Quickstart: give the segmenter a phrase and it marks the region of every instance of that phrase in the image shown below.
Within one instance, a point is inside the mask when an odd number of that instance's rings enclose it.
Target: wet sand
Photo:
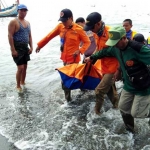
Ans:
[[[16,148],[12,143],[8,142],[8,141],[4,136],[0,135],[0,150],[20,150]]]

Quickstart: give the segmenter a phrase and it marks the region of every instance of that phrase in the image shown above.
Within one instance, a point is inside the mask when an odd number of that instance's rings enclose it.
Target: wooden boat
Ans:
[[[4,8],[2,9],[0,8],[0,18],[5,17],[14,17],[18,15],[17,9],[19,2],[20,1],[16,1],[16,3],[11,6],[7,7],[4,7],[4,6],[1,0],[0,1],[1,2],[0,5],[1,6],[1,4],[2,4]]]

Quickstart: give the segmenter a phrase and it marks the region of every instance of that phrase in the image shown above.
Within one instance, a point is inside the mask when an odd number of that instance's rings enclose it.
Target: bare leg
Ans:
[[[20,65],[18,66],[17,67],[16,79],[17,83],[17,88],[21,88],[20,84],[21,78],[22,73],[24,68],[24,65]]]
[[[26,72],[27,68],[27,64],[22,65],[24,66],[21,76],[20,84],[23,85],[25,85]]]

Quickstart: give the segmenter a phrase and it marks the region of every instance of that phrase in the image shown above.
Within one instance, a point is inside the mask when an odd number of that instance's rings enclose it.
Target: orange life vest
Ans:
[[[118,60],[114,57],[107,57],[103,58],[99,60],[98,59],[96,63],[95,64],[95,65],[97,68],[101,68],[101,70],[102,74],[113,73],[115,73],[119,65]],[[108,46],[106,45],[105,44],[109,37],[109,32],[107,31],[111,28],[109,26],[105,26],[104,31],[102,36],[98,37],[97,38],[97,48],[98,50],[102,50],[104,48]]]

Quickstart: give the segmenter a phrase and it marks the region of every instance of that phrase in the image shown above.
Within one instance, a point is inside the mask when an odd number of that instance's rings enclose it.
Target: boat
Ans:
[[[7,17],[16,17],[18,14],[17,9],[19,2],[19,0],[18,0],[13,4],[11,6],[7,7],[4,6],[4,2],[3,4],[1,0],[0,1],[0,18]],[[2,10],[1,8],[1,4],[4,8]]]

